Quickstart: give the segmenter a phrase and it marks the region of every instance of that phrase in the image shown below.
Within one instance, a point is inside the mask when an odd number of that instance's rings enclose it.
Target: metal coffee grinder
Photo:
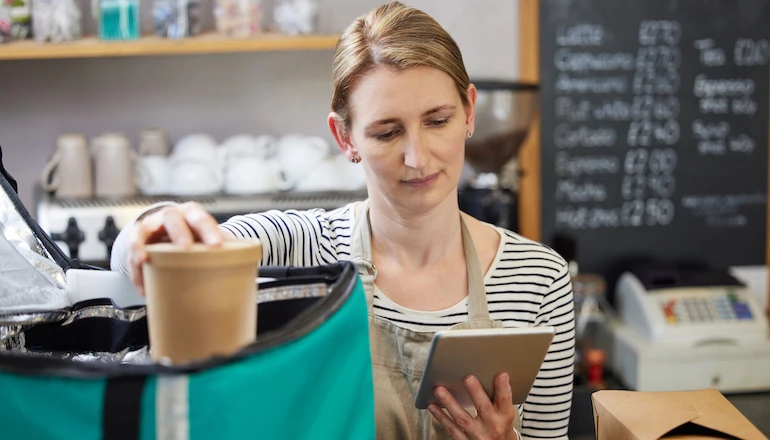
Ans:
[[[460,209],[478,219],[514,231],[518,231],[518,198],[519,170],[517,156],[521,145],[526,138],[538,104],[538,85],[515,82],[485,81],[474,81],[478,92],[475,108],[475,131],[472,138],[466,140],[465,165],[458,189]]]

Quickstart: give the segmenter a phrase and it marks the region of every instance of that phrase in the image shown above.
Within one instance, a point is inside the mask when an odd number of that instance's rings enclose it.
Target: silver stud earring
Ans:
[[[360,162],[360,158],[356,156],[354,156],[350,158],[350,161],[355,164],[359,163]]]
[[[466,133],[466,137],[469,138],[471,138],[473,134],[469,129]]]

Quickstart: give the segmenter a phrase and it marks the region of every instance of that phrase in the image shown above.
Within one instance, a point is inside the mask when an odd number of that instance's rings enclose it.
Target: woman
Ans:
[[[376,393],[377,438],[517,439],[514,423],[521,417],[520,432],[524,438],[566,438],[571,402],[574,343],[574,317],[571,287],[566,262],[552,250],[513,233],[475,220],[459,211],[457,189],[464,158],[464,141],[473,134],[476,89],[469,81],[457,44],[435,21],[422,12],[394,1],[359,18],[342,35],[334,57],[332,110],[327,125],[348,160],[365,167],[369,199],[327,213],[322,210],[271,212],[234,217],[221,226],[196,204],[158,207],[142,216],[136,225],[121,232],[113,254],[113,268],[131,273],[137,286],[142,286],[141,264],[147,260],[144,244],[167,238],[186,246],[196,238],[214,247],[229,238],[258,237],[264,248],[263,265],[326,265],[341,260],[366,262],[372,271],[362,270],[370,312],[370,335]],[[557,334],[528,399],[519,409],[513,405],[506,375],[496,377],[494,401],[490,401],[474,377],[465,382],[477,408],[473,416],[459,406],[445,388],[435,390],[447,413],[432,405],[428,412],[414,409],[415,377],[419,380],[433,333],[440,329],[471,327],[522,327],[554,325]],[[406,343],[419,348],[410,355],[401,350]]]

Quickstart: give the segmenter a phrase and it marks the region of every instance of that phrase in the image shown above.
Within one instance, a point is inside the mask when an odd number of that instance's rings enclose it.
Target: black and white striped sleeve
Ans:
[[[299,211],[295,210],[281,211],[273,210],[262,213],[250,214],[235,216],[220,225],[226,231],[238,238],[257,238],[262,242],[263,250],[263,256],[262,265],[298,266],[303,267],[331,264],[337,261],[336,253],[331,241],[329,220],[324,210],[317,210]]]
[[[575,319],[572,287],[567,265],[565,264],[559,271],[545,296],[535,321],[535,326],[554,326],[555,335],[545,359],[522,410],[522,438],[527,439],[567,439],[568,428],[572,399],[575,347]]]

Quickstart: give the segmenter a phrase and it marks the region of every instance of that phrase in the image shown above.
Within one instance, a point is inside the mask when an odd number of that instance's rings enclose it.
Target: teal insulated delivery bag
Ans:
[[[311,268],[261,267],[259,290],[257,341],[236,354],[183,366],[165,366],[151,362],[144,305],[118,306],[110,291],[96,298],[73,302],[65,274],[71,270],[92,270],[67,257],[40,228],[23,207],[1,162],[0,191],[0,440],[192,439],[372,439],[374,435],[374,401],[366,305],[362,285],[354,265],[346,262]],[[99,275],[114,278],[122,275],[103,270]]]

